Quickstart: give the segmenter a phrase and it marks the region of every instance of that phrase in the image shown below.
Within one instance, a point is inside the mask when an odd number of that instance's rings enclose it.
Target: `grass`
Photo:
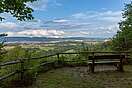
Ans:
[[[54,49],[56,46],[52,46],[51,48],[51,46],[47,46],[35,45],[30,45],[32,44],[26,45],[22,45],[21,43],[22,48],[40,48],[41,50],[45,50],[46,51]],[[4,48],[7,50],[13,49],[15,46],[16,45],[12,46],[5,46]]]
[[[37,79],[33,86],[27,88],[132,88],[132,65],[128,65],[126,66],[125,67],[125,72],[121,73],[122,72],[112,71],[107,71],[97,72],[93,74],[88,72],[88,68],[86,67],[76,67],[68,68],[68,67],[52,70],[48,72],[40,74]]]

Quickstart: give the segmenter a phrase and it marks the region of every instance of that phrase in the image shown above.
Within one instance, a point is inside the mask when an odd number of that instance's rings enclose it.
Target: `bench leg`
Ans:
[[[124,70],[123,71],[123,66],[119,63],[114,65],[116,68],[117,66],[117,71],[123,72]]]
[[[89,71],[92,73],[94,73],[94,68],[93,64],[89,64]]]
[[[92,72],[92,64],[89,64],[89,72]]]
[[[93,74],[94,72],[94,65],[92,63],[92,70],[91,68]]]
[[[122,64],[119,64],[119,71],[122,72],[124,71],[123,66]]]
[[[92,63],[92,73],[94,73],[94,69],[95,63],[94,64],[95,60],[93,58]]]
[[[119,63],[120,68],[119,71],[121,72],[125,71],[123,69],[123,58],[121,56],[120,61],[120,65]]]

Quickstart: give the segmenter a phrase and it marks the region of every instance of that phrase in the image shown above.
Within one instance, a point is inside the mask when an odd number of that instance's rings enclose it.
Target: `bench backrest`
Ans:
[[[105,59],[119,59],[120,61],[121,58],[125,58],[125,55],[96,55],[94,56],[89,56],[89,60],[96,59],[94,60]]]

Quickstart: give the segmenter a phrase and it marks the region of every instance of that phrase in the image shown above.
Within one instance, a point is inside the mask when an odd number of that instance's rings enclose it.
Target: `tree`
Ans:
[[[37,1],[35,0],[0,0],[0,13],[10,13],[12,16],[17,18],[17,20],[23,21],[27,20],[31,20],[35,17],[32,16],[33,9],[29,7],[28,7],[26,3],[31,2]],[[6,19],[1,17],[0,18],[1,22],[3,19]]]
[[[4,46],[5,39],[2,39],[0,43],[0,62],[6,52],[5,51],[3,48]],[[7,36],[7,34],[0,34],[0,38]]]
[[[29,2],[33,2],[37,0],[0,0],[0,13],[10,13],[14,18],[15,16],[17,20],[23,21],[27,20],[31,20],[35,17],[32,16],[33,9],[27,6],[26,3]],[[2,58],[3,54],[3,50],[4,42],[6,41],[2,41],[0,44],[0,58]],[[0,34],[0,38],[8,35],[5,34]],[[1,21],[6,18],[0,17],[0,21]]]
[[[128,49],[132,48],[132,1],[130,4],[126,4],[124,9],[122,15],[124,19],[124,20],[119,23],[119,29],[120,29],[117,33],[115,37],[113,39],[113,44],[114,48],[116,48],[118,50],[130,50]]]

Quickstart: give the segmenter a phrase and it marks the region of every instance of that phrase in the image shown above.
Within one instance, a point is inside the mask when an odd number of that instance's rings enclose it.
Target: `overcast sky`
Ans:
[[[83,37],[102,38],[107,38],[111,37],[115,35],[118,29],[118,24],[122,19],[122,18],[121,14],[124,7],[124,3],[128,3],[132,0],[39,0],[33,3],[28,3],[26,4],[34,9],[33,15],[35,18],[34,20],[25,22],[16,21],[10,14],[0,14],[0,16],[4,17],[7,19],[1,22],[0,23],[0,33],[7,33],[9,37],[10,36],[19,36],[26,37],[24,36],[37,37],[56,37],[54,38],[63,37]]]

